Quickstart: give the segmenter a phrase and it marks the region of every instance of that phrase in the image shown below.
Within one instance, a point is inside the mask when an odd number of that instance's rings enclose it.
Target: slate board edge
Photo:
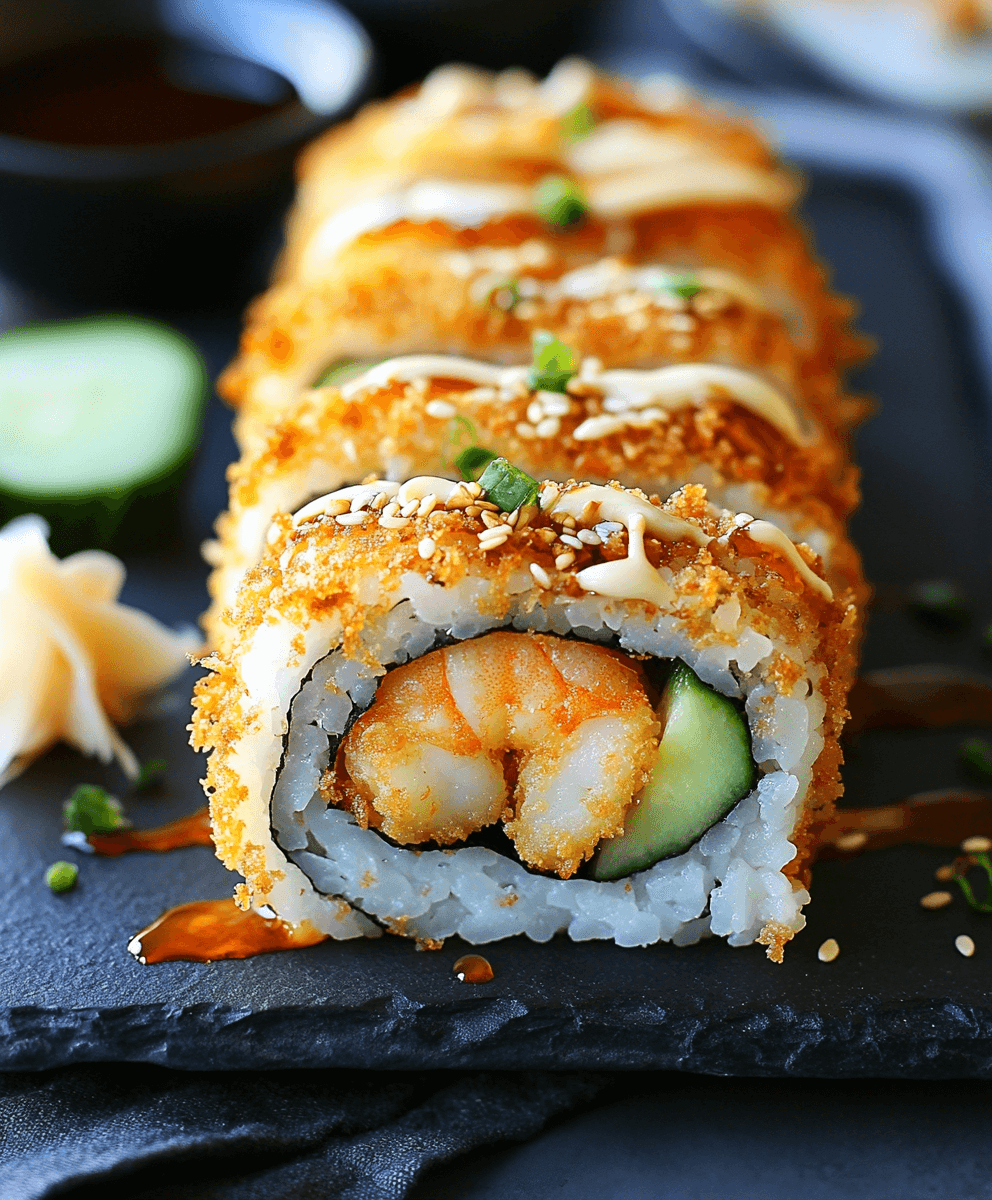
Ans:
[[[529,1006],[507,998],[484,998],[444,1006],[421,1006],[398,995],[357,1009],[290,1007],[254,1012],[216,1005],[149,1005],[110,1010],[57,1010],[23,1007],[0,1010],[0,1070],[39,1070],[79,1063],[109,1061],[147,1062],[183,1070],[298,1069],[303,1046],[308,1067],[421,1070],[427,1053],[433,1067],[451,1069],[548,1069],[673,1070],[754,1077],[992,1079],[992,1008],[965,1007],[950,1000],[929,1000],[880,1012],[865,1004],[835,1018],[778,1005],[759,1014],[744,1010],[711,1018],[699,1013],[669,1017],[661,1010],[646,1014],[644,1004],[553,1007]]]

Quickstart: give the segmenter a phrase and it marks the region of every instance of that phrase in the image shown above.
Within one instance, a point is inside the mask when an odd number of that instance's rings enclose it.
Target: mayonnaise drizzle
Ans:
[[[812,570],[799,553],[795,545],[782,530],[768,521],[760,520],[752,520],[740,528],[754,541],[774,549],[793,567],[802,579],[804,583],[828,600],[833,600],[833,592],[829,585]]]
[[[712,157],[713,151],[709,145],[699,139],[665,131],[644,120],[618,118],[601,123],[571,146],[565,159],[576,173],[583,176],[595,176],[650,167],[668,167],[674,163]]]
[[[660,607],[671,602],[675,595],[674,590],[662,577],[646,558],[643,542],[646,523],[643,515],[638,511],[627,517],[628,539],[628,553],[624,559],[599,564],[583,569],[576,574],[576,580],[584,590],[611,597],[632,600],[642,600]]]
[[[781,391],[753,373],[717,364],[677,364],[653,370],[616,369],[583,374],[583,381],[602,389],[605,414],[587,418],[573,432],[576,440],[591,440],[614,433],[628,425],[645,425],[662,418],[665,412],[705,402],[716,388],[727,392],[732,400],[755,413],[797,444],[807,445],[815,438],[815,428]],[[341,388],[344,398],[393,383],[443,378],[460,379],[484,388],[514,389],[527,382],[530,368],[523,366],[502,367],[472,359],[440,355],[414,355],[386,360]]]

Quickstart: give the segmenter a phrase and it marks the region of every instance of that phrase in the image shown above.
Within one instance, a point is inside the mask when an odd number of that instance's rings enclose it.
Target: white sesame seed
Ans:
[[[430,514],[438,504],[438,498],[435,494],[431,493],[422,498],[418,507],[417,512],[417,517],[424,517]]]
[[[960,849],[965,853],[973,854],[980,853],[986,853],[992,850],[992,840],[984,836],[977,835],[968,838],[961,842]]]
[[[399,529],[408,526],[411,522],[410,518],[406,518],[393,515],[388,516],[383,515],[379,517],[378,524],[384,528],[393,529]]]
[[[486,539],[480,541],[480,549],[484,552],[501,547],[507,540],[507,536],[504,532],[504,534]]]
[[[538,563],[530,563],[529,568],[530,572],[535,581],[543,588],[551,588],[551,579],[545,570]]]
[[[554,416],[548,416],[542,420],[536,425],[535,432],[538,438],[548,438],[556,436],[560,430],[560,422],[558,418]]]
[[[559,571],[564,570],[575,562],[575,555],[571,551],[567,551],[558,555],[555,560],[555,566]]]
[[[531,522],[538,509],[537,505],[524,505],[520,510],[515,525],[516,531],[523,531]]]
[[[559,538],[563,543],[576,549],[583,549],[583,544],[579,538],[567,533],[562,533]]]
[[[479,500],[476,502],[480,511],[488,511],[494,513],[499,513],[501,510],[499,506],[493,502],[484,500]]]
[[[867,833],[856,831],[842,835],[836,839],[834,844],[837,849],[841,851],[848,852],[859,850],[867,843]]]
[[[920,898],[920,905],[926,909],[930,910],[934,910],[942,908],[948,905],[952,902],[953,896],[949,891],[933,891]]]
[[[341,514],[335,517],[336,524],[346,526],[362,525],[371,515],[366,511],[362,510]]]
[[[560,495],[560,489],[554,483],[549,483],[542,487],[539,494],[539,504],[542,509],[546,510],[554,506]]]
[[[325,510],[328,516],[337,516],[350,510],[350,502],[346,499],[340,498],[327,503]]]
[[[963,934],[956,937],[954,943],[955,947],[962,956],[971,957],[975,954],[975,943],[969,935]]]
[[[480,509],[481,519],[488,530],[493,528],[502,523],[489,511]]]
[[[435,541],[429,537],[425,537],[418,543],[418,550],[419,556],[423,559],[428,559],[432,557],[437,549]]]
[[[827,938],[820,946],[818,950],[818,957],[821,962],[828,963],[834,961],[838,956],[840,952],[840,948],[836,939],[832,938]]]
[[[485,541],[497,536],[508,537],[513,531],[512,527],[505,523],[501,523],[489,527],[481,532],[477,535],[480,541]]]
[[[483,510],[476,504],[470,504],[466,506],[465,511],[466,515],[470,517],[476,518],[480,516]]]
[[[941,882],[949,882],[954,879],[955,871],[952,865],[947,864],[937,868],[935,872],[935,878]]]
[[[543,405],[538,400],[532,400],[528,406],[526,412],[527,420],[532,424],[536,426],[545,416]]]
[[[602,544],[601,539],[595,532],[589,529],[580,529],[577,533],[578,539],[584,544],[593,546]]]
[[[470,481],[465,484],[466,490],[475,498],[481,497],[483,490],[481,484],[477,481]]]
[[[504,522],[514,528],[516,528],[516,523],[520,514],[520,508],[518,507],[508,514]]]
[[[525,440],[533,439],[536,435],[536,430],[532,425],[523,422],[516,424],[515,431],[518,436]]]
[[[391,517],[395,516],[399,513],[400,505],[394,501],[385,506],[382,511],[382,516],[387,517]]]
[[[419,507],[420,499],[415,499],[406,503],[400,510],[401,516],[410,517],[414,515]]]
[[[439,399],[435,399],[428,402],[425,406],[425,412],[428,416],[439,419],[449,419],[454,417],[457,412],[455,406],[448,402]]]
[[[375,511],[379,511],[383,509],[388,499],[388,495],[384,492],[380,492],[370,501],[369,508]]]

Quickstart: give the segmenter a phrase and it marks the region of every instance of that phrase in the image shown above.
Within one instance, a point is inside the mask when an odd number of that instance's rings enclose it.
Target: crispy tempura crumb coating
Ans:
[[[236,636],[228,652],[204,660],[211,673],[196,685],[191,744],[211,752],[206,781],[218,856],[232,869],[244,874],[250,893],[267,894],[270,870],[246,838],[238,814],[246,789],[238,768],[238,740],[262,718],[244,705],[241,659],[267,624],[285,620],[297,631],[301,655],[308,627],[332,615],[348,657],[368,658],[360,636],[367,623],[390,609],[389,585],[412,573],[435,585],[452,586],[469,574],[490,580],[494,589],[481,607],[496,618],[520,598],[521,579],[531,573],[535,604],[546,594],[585,595],[575,577],[579,569],[627,556],[627,532],[614,532],[598,545],[583,544],[565,569],[555,566],[568,546],[560,538],[571,525],[529,509],[502,546],[483,550],[478,536],[487,526],[465,508],[440,507],[399,529],[383,527],[372,509],[362,524],[340,524],[332,517],[315,517],[296,527],[283,517],[262,562],[248,574],[235,615]],[[828,818],[841,791],[839,735],[854,669],[852,642],[857,616],[850,593],[837,593],[832,600],[808,585],[787,558],[753,539],[729,512],[718,513],[707,505],[704,488],[689,485],[658,507],[698,526],[711,541],[643,539],[650,564],[669,569],[677,598],[669,610],[697,646],[735,642],[716,612],[730,599],[741,605],[739,622],[791,649],[780,651],[770,676],[779,694],[789,694],[802,661],[824,703],[823,747],[813,767],[812,781],[793,840],[798,852],[783,872],[801,887],[811,862],[812,830]],[[762,936],[773,958],[779,958],[784,932],[767,927]],[[380,603],[367,603],[369,578],[383,585]],[[822,569],[815,555],[801,545],[798,554],[815,572]],[[426,559],[421,550],[426,537],[434,549]],[[645,602],[633,601],[631,611],[643,611]]]

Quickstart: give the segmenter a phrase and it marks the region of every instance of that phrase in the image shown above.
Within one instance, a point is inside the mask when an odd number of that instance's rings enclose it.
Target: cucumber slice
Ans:
[[[354,379],[384,360],[360,359],[346,359],[336,360],[321,374],[313,385],[314,389],[329,386],[340,386]]]
[[[616,880],[690,848],[714,823],[720,820],[754,787],[755,771],[746,721],[731,700],[708,688],[685,663],[677,662],[666,685],[659,708],[663,729],[655,769],[637,804],[628,811],[623,834],[603,843],[592,863],[592,877],[598,880]]]
[[[121,497],[165,477],[192,453],[197,440],[206,388],[206,372],[197,350],[176,332],[154,322],[130,318],[107,317],[39,325],[0,336],[0,490],[22,500],[74,500],[112,495],[119,508]]]

